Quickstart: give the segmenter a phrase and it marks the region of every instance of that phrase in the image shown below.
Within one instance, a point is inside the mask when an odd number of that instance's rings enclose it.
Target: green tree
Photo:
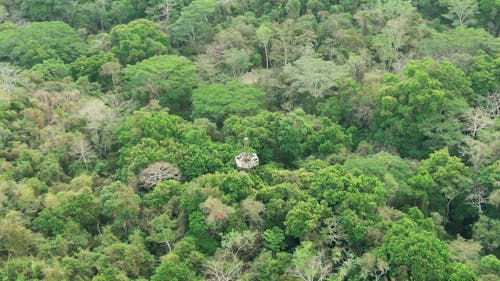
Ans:
[[[315,98],[323,98],[328,96],[331,92],[332,88],[338,85],[338,81],[348,76],[348,70],[346,66],[338,65],[331,61],[327,61],[317,58],[303,56],[292,64],[284,67],[285,72],[288,76],[289,81],[294,90],[301,94],[308,94]]]
[[[429,37],[420,41],[418,48],[422,55],[429,56],[438,59],[442,59],[451,61],[462,68],[467,69],[473,62],[473,57],[478,55],[491,54],[495,54],[500,47],[500,41],[482,28],[468,28],[461,26],[449,31],[440,33],[438,32],[432,32]]]
[[[473,269],[468,265],[467,264],[459,263],[455,263],[453,264],[452,265],[452,272],[448,278],[449,281],[458,281],[462,280],[467,281],[473,281],[477,280],[477,276]]]
[[[48,81],[60,80],[66,77],[70,74],[70,70],[68,66],[58,59],[49,59],[42,61],[44,62],[35,65],[31,68],[31,72],[32,71],[39,74],[43,80]]]
[[[317,170],[311,180],[310,189],[311,194],[317,199],[327,204],[338,214],[346,210],[351,210],[363,218],[372,218],[372,220],[377,207],[381,206],[385,203],[387,196],[385,189],[381,182],[377,179],[369,176],[362,175],[358,177],[354,176],[341,166],[335,165],[321,170]]]
[[[173,33],[175,41],[182,44],[190,45],[191,49],[184,50],[185,52],[190,53],[190,51],[195,53],[199,52],[200,44],[206,40],[210,39],[214,32],[212,25],[212,19],[218,5],[217,1],[211,0],[196,0],[191,2],[188,6],[183,7],[180,16],[170,27]]]
[[[453,25],[456,26],[470,25],[475,23],[474,15],[477,13],[478,8],[478,4],[477,0],[440,0],[440,4],[447,6],[448,12],[442,15],[445,18],[451,20]]]
[[[482,276],[480,277],[486,277],[485,280],[493,280],[500,275],[500,260],[495,256],[491,254],[484,256],[480,259],[479,266],[479,272]],[[490,279],[486,278],[488,277],[492,278]]]
[[[291,254],[283,252],[278,253],[273,257],[272,253],[265,251],[260,254],[254,261],[252,264],[252,268],[250,269],[251,275],[255,280],[270,281],[278,280],[281,278],[290,278],[286,271],[290,264]]]
[[[447,145],[454,150],[463,137],[463,125],[459,120],[462,114],[469,108],[466,100],[473,100],[472,91],[470,87],[470,82],[462,71],[458,69],[450,63],[440,63],[428,59],[421,61],[415,61],[406,67],[404,78],[390,77],[382,89],[377,111],[377,122],[379,127],[375,137],[383,143],[395,146],[403,156],[418,157],[423,157],[432,151],[443,147]]]
[[[171,254],[166,256],[162,262],[159,267],[157,267],[154,273],[151,277],[150,281],[160,281],[164,280],[179,281],[186,281],[197,280],[194,273],[183,263],[180,261],[178,256],[174,254]]]
[[[41,180],[49,184],[51,183],[58,182],[62,180],[67,178],[56,156],[52,153],[43,158],[43,159],[39,167],[40,167],[36,173],[36,177]]]
[[[54,1],[50,0],[24,0],[20,7],[21,9],[31,21],[40,21],[63,20],[68,23],[71,24],[74,18],[76,10],[75,4],[71,1],[58,0]]]
[[[60,22],[36,22],[25,26],[16,30],[7,30],[0,32],[0,53],[2,57],[14,63],[29,68],[48,59],[57,59],[61,60],[65,63],[69,63],[86,52],[87,47],[75,31],[67,24]]]
[[[166,54],[170,50],[170,45],[168,36],[162,32],[157,24],[145,19],[139,19],[124,25],[117,25],[111,30],[108,38],[111,50],[122,64],[134,64],[145,59],[158,55]]]
[[[168,214],[163,214],[158,216],[151,220],[150,224],[152,229],[150,235],[147,239],[149,241],[161,244],[166,244],[169,252],[171,252],[173,243],[176,239],[176,235],[175,231],[176,221],[170,218]]]
[[[223,57],[224,63],[227,67],[233,78],[235,78],[245,73],[252,65],[250,61],[250,53],[245,50],[233,48],[223,51]]]
[[[75,20],[74,25],[79,28],[85,28],[91,32],[96,33],[103,30],[109,30],[111,24],[111,19],[108,15],[108,7],[109,2],[105,1],[101,1],[97,2],[93,1],[90,1],[82,3],[78,6],[78,12],[75,16]],[[113,2],[118,3],[117,0]]]
[[[85,278],[90,279],[94,274],[94,267],[93,269],[95,255],[89,250],[80,250],[73,256],[67,256],[62,258],[61,264],[64,269],[65,275],[69,278],[73,278],[73,280],[85,280]]]
[[[148,138],[156,141],[160,141],[166,138],[179,138],[181,135],[181,130],[182,118],[174,115],[171,115],[164,111],[154,112],[143,110],[135,112],[126,119],[121,125],[117,135],[118,135],[119,141],[125,146],[132,146],[140,143],[144,139]]]
[[[450,213],[450,206],[455,199],[471,192],[473,184],[471,177],[471,170],[461,162],[459,158],[450,156],[447,147],[431,154],[428,159],[424,160],[419,168],[419,175],[428,175],[432,178],[431,186],[414,186],[417,188],[424,188],[429,196],[431,210],[439,211],[443,215],[448,217]],[[410,179],[410,183],[412,183],[413,179]],[[445,208],[443,209],[443,204]]]
[[[120,158],[118,163],[122,169],[121,174],[124,180],[135,182],[136,175],[149,164],[159,162],[175,163],[181,169],[183,179],[190,180],[208,172],[214,172],[220,170],[229,163],[233,164],[235,152],[230,145],[212,142],[208,134],[189,123],[182,122],[182,118],[167,113],[163,111],[153,112],[143,110],[137,112],[125,121],[118,134],[123,146],[120,151]]]
[[[351,144],[351,135],[345,132],[341,126],[332,122],[326,118],[319,118],[316,120],[316,128],[308,137],[306,145],[307,151],[310,153],[316,153],[320,155],[327,155],[336,153],[340,152],[344,148],[348,148]],[[321,127],[318,126],[320,122]]]
[[[171,201],[175,201],[181,194],[181,192],[186,188],[179,181],[175,180],[166,180],[157,184],[152,191],[145,195],[143,201],[146,205],[152,209],[160,211],[167,211],[170,204],[168,203]]]
[[[23,218],[21,213],[11,210],[0,220],[0,250],[4,259],[8,259],[13,256],[21,257],[30,253],[36,253],[42,239],[39,234],[33,233],[27,228],[28,225],[26,219]]]
[[[300,15],[301,13],[301,2],[297,0],[289,0],[291,1],[287,1],[285,8],[288,18],[291,18],[296,20]]]
[[[118,276],[125,273],[125,278],[133,278],[131,279],[144,278],[150,276],[153,270],[153,266],[154,260],[153,256],[149,253],[144,244],[144,240],[140,231],[136,230],[129,237],[129,243],[122,242],[116,237],[114,237],[109,229],[105,229],[101,238],[102,240],[101,244],[95,251],[97,254],[96,267],[101,274],[107,275],[109,270],[114,271],[116,275],[112,274],[111,276]],[[104,278],[101,280],[114,280]]]
[[[240,202],[254,193],[259,184],[257,178],[253,177],[246,173],[234,171],[228,173],[223,175],[218,185],[218,189],[223,192],[222,198],[231,203],[236,202]]]
[[[274,254],[278,252],[284,248],[284,244],[285,236],[284,231],[278,227],[274,227],[271,229],[266,230],[263,234],[264,242],[265,247],[269,249]]]
[[[383,28],[381,33],[377,35],[374,39],[374,46],[378,54],[379,58],[385,65],[389,71],[392,67],[394,62],[398,60],[400,56],[400,52],[405,46],[408,40],[409,40],[407,32],[411,23],[407,17],[401,16],[399,17],[388,21],[385,27]]]
[[[264,49],[266,68],[267,69],[269,69],[269,44],[271,39],[273,35],[273,30],[268,27],[265,25],[261,25],[256,31],[256,35],[259,41],[262,45]]]
[[[118,182],[111,185],[103,187],[100,197],[102,204],[102,213],[112,221],[115,228],[119,229],[118,233],[123,231],[126,232],[131,226],[135,225],[138,219],[140,209],[139,206],[139,198],[131,187],[124,185]]]
[[[500,75],[500,58],[495,59],[491,56],[486,55],[476,57],[474,63],[470,69],[469,75],[474,91],[481,96],[485,97],[492,93],[500,91],[500,82],[498,78]]]
[[[307,117],[301,109],[296,111],[282,116],[276,120],[276,127],[271,129],[274,131],[274,137],[279,149],[276,153],[276,158],[281,162],[289,164],[304,154],[305,146],[304,144],[308,134],[311,130],[311,124],[308,123]]]
[[[500,229],[500,220],[487,217],[488,216],[480,216],[478,221],[474,224],[473,233],[473,239],[480,241],[484,249],[489,253],[497,253],[500,246],[498,238],[498,232]]]
[[[266,208],[265,216],[265,222],[268,227],[271,228],[275,226],[285,229],[284,223],[290,210],[296,206],[298,202],[301,202],[307,200],[307,194],[299,188],[296,184],[287,183],[283,183],[272,186],[265,187],[258,191],[257,199],[265,204]]]
[[[298,202],[286,215],[286,219],[284,223],[286,227],[286,233],[295,237],[299,238],[303,238],[313,234],[313,232],[317,230],[320,225],[322,217],[323,217],[325,210],[315,199],[309,199],[311,200]]]
[[[54,206],[53,211],[57,216],[68,220],[72,220],[77,223],[82,227],[94,233],[102,206],[99,201],[87,187],[78,193],[60,192],[57,194],[58,200],[57,204]]]
[[[192,98],[193,100],[193,110],[191,116],[193,118],[208,118],[216,123],[220,126],[224,120],[232,114],[244,115],[254,115],[265,108],[265,93],[259,89],[252,86],[234,82],[229,82],[225,84],[218,84],[202,85],[198,88],[194,90]]]
[[[16,258],[14,257],[6,261],[2,267],[1,273],[3,278],[7,280],[27,280],[31,279],[38,280],[42,279],[46,277],[43,272],[48,266],[44,261],[30,257],[24,257]],[[61,276],[57,276],[56,278],[61,278]]]
[[[196,85],[196,68],[187,58],[171,55],[164,55],[160,56],[155,56],[144,60],[134,65],[129,65],[124,71],[124,77],[126,85],[131,91],[133,96],[143,104],[147,104],[148,101],[155,99],[159,100],[161,106],[168,107],[174,113],[180,113],[186,115],[189,110],[192,90]]]
[[[100,53],[94,54],[90,56],[82,56],[73,61],[70,68],[72,73],[75,80],[83,76],[87,76],[90,81],[96,81],[99,76],[101,72],[101,67],[105,64],[111,62],[116,61],[114,54],[101,52]]]
[[[128,281],[130,280],[124,272],[115,268],[107,268],[102,270],[99,274],[95,275],[92,281]]]
[[[242,117],[235,115],[228,117],[224,122],[223,131],[226,138],[226,142],[237,144],[240,144],[244,137],[248,137],[251,148],[258,152],[259,159],[263,164],[277,158],[275,158],[276,148],[279,147],[274,134],[276,131],[276,126],[275,128],[276,121],[279,117],[279,113],[273,113],[266,111],[262,111],[262,112],[252,117]]]
[[[64,223],[65,223],[63,219],[59,218],[52,212],[46,208],[40,212],[37,217],[33,220],[31,224],[33,229],[46,235],[54,235],[58,234],[63,233],[64,227]]]
[[[213,255],[219,246],[218,242],[210,233],[209,227],[206,221],[202,212],[200,211],[196,211],[189,214],[189,230],[188,235],[189,235],[195,238],[195,242],[198,247],[202,252],[207,253]]]
[[[232,116],[225,121],[223,129],[226,141],[237,145],[241,144],[241,140],[245,137],[249,137],[252,148],[256,150],[262,163],[266,163],[270,161],[278,161],[287,165],[296,164],[294,161],[310,154],[317,156],[326,156],[340,151],[346,147],[350,147],[351,143],[351,135],[346,133],[340,126],[332,122],[326,118],[318,118],[314,116],[306,114],[301,108],[286,114],[276,112],[272,113],[264,111],[252,117],[246,117]]]
[[[498,23],[500,22],[500,3],[496,0],[479,0],[478,3],[479,5],[478,14],[476,17],[478,20],[478,25],[479,25],[487,29],[490,34],[496,34],[500,31],[500,27]]]
[[[407,182],[414,172],[411,167],[409,162],[395,155],[385,152],[381,152],[365,157],[358,157],[346,160],[343,165],[346,168],[352,173],[356,175],[360,175],[375,176],[385,184],[389,200],[391,206],[401,206],[407,203],[400,196],[406,192],[410,192],[410,188]]]
[[[398,279],[429,280],[447,280],[448,276],[447,269],[449,262],[449,252],[447,244],[439,239],[432,233],[424,230],[418,231],[414,222],[405,219],[392,226],[385,238],[385,242],[379,252],[389,263],[389,275]]]

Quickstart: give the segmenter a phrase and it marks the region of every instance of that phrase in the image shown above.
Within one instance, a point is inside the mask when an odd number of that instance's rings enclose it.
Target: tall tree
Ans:
[[[428,59],[421,61],[413,61],[405,70],[405,75],[400,79],[396,77],[387,80],[387,84],[382,89],[377,112],[378,126],[377,138],[384,143],[395,146],[403,156],[424,157],[433,150],[441,148],[446,145],[455,150],[463,137],[462,133],[464,124],[460,121],[462,114],[468,110],[467,100],[473,100],[472,92],[469,81],[463,72],[450,63],[440,63]]]
[[[28,68],[45,60],[50,59],[59,59],[66,63],[69,63],[87,51],[87,46],[76,32],[67,24],[60,22],[35,22],[15,30],[10,29],[0,32],[0,55],[15,64],[19,64]]]
[[[321,59],[307,56],[303,56],[292,64],[285,66],[284,70],[288,77],[294,90],[301,94],[308,94],[317,99],[320,99],[325,97],[332,93],[332,88],[338,85],[338,81],[348,76],[348,67],[344,65],[339,65],[331,61],[325,61]]]
[[[386,235],[384,244],[378,252],[389,262],[389,276],[399,279],[420,280],[424,281],[429,280],[442,281],[447,280],[447,270],[449,262],[449,252],[448,245],[444,242],[440,240],[432,233],[428,231],[416,230],[418,229],[414,222],[404,219],[392,227]]]
[[[459,158],[450,156],[447,148],[431,153],[430,157],[422,162],[419,168],[419,175],[429,175],[432,179],[432,185],[424,188],[427,188],[431,202],[431,209],[433,210],[440,211],[442,215],[449,216],[451,203],[460,195],[464,196],[472,191],[473,183],[471,177],[471,170],[461,162]],[[441,206],[442,199],[445,199],[445,211]]]
[[[173,37],[176,42],[181,44],[191,46],[190,50],[184,51],[188,53],[196,53],[200,51],[200,44],[206,40],[210,39],[213,34],[212,19],[218,5],[218,2],[213,0],[194,0],[189,5],[182,8],[181,15],[170,27],[174,36]]]
[[[383,28],[381,33],[375,37],[374,46],[382,62],[386,65],[386,69],[390,70],[394,62],[398,60],[401,50],[405,45],[408,40],[407,30],[409,29],[410,20],[407,17],[401,16],[395,19],[387,21],[386,27]]]
[[[196,84],[196,68],[187,58],[171,55],[153,56],[134,65],[129,65],[124,71],[124,79],[126,84],[131,90],[132,96],[142,104],[146,104],[151,100],[159,100],[160,105],[168,108],[174,113],[182,114],[186,115],[189,110],[192,90]]]
[[[478,4],[477,0],[440,0],[441,4],[448,7],[448,13],[441,15],[447,19],[452,20],[452,24],[456,26],[461,26],[465,25],[465,26],[474,24],[476,21],[474,17],[478,10]]]
[[[122,64],[134,64],[142,60],[152,57],[152,56],[165,54],[169,51],[170,47],[169,37],[161,31],[160,26],[146,19],[139,19],[126,24],[116,26],[111,30],[108,38],[111,48],[111,50]]]
[[[219,125],[228,117],[232,114],[238,114],[243,116],[248,115],[253,115],[264,109],[265,101],[265,93],[259,89],[252,86],[234,82],[229,82],[225,84],[219,84],[203,85],[193,91],[193,110],[191,116],[193,118],[208,118],[214,121]]]
[[[309,241],[303,241],[301,245],[297,247],[294,253],[292,260],[292,267],[289,268],[289,272],[294,276],[304,281],[313,281],[315,280],[320,281],[327,280],[331,274],[332,268],[333,266],[326,256],[324,251],[317,251],[313,243]]]
[[[270,46],[269,44],[271,39],[273,35],[273,30],[265,25],[263,24],[257,29],[256,34],[258,39],[260,43],[263,46],[265,55],[266,69],[269,69],[269,50]]]

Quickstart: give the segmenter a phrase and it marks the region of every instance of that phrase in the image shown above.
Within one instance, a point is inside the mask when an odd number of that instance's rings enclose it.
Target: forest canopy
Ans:
[[[500,0],[288,0],[284,1],[140,0],[0,0],[0,280],[132,280],[357,281],[366,280],[491,281],[500,279]],[[251,169],[237,169],[234,158],[241,153],[256,153],[259,165]]]

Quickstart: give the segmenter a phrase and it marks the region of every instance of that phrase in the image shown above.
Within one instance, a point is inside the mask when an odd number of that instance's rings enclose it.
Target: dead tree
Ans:
[[[489,203],[488,196],[488,192],[487,188],[484,187],[479,184],[476,183],[474,187],[474,188],[473,192],[466,197],[466,202],[474,207],[478,209],[478,212],[480,216],[483,212],[483,205]]]
[[[213,281],[229,281],[238,280],[242,273],[243,267],[243,262],[237,258],[237,256],[231,253],[227,253],[227,251],[221,251],[216,254],[212,259],[208,260],[205,264],[205,270],[206,280]]]
[[[82,161],[86,170],[87,168],[88,171],[91,160],[95,158],[95,153],[92,148],[89,141],[87,139],[83,138],[78,138],[73,145],[72,150],[68,153],[73,157],[77,158],[78,161]]]
[[[17,77],[20,71],[6,64],[2,64],[0,67],[1,87],[3,89],[9,94],[10,94],[16,83]]]
[[[326,280],[330,277],[333,266],[332,262],[329,261],[326,255],[325,251],[319,251],[316,255],[310,256],[307,261],[303,262],[300,267],[296,266],[288,270],[289,273],[295,277],[304,281],[321,281]]]
[[[139,186],[145,189],[150,189],[155,187],[159,183],[165,180],[170,179],[181,180],[183,179],[181,171],[175,166],[169,163],[165,162],[156,162],[151,164],[140,173],[139,178]]]
[[[494,122],[488,115],[485,111],[479,108],[474,108],[467,112],[464,116],[467,125],[467,129],[470,133],[471,137],[475,139],[479,131],[488,127],[494,124]]]

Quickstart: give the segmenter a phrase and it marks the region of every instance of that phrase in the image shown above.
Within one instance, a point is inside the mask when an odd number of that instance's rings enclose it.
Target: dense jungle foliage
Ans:
[[[500,281],[500,0],[191,0],[0,0],[0,281],[43,280],[129,280],[310,281],[333,280]],[[261,165],[247,172],[236,168],[234,157],[243,151],[246,136]]]

